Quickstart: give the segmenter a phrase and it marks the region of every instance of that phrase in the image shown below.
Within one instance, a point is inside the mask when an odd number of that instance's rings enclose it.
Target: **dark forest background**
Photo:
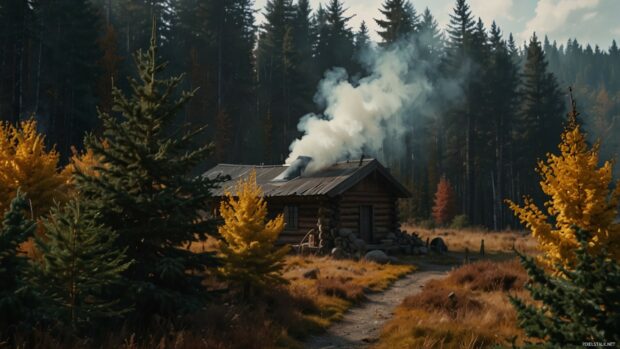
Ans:
[[[432,83],[458,75],[463,95],[455,101],[442,101],[442,95],[433,96],[444,105],[433,116],[412,114],[399,151],[381,160],[414,194],[402,207],[403,216],[423,220],[429,217],[439,178],[445,175],[455,187],[460,209],[472,223],[498,229],[517,224],[502,201],[507,198],[517,201],[526,193],[540,199],[535,163],[558,144],[568,102],[568,86],[573,86],[582,114],[582,120],[592,141],[601,140],[603,157],[612,159],[620,149],[620,52],[615,41],[602,48],[572,39],[563,44],[533,34],[528,43],[519,43],[493,23],[482,23],[464,0],[455,1],[449,26],[441,29],[428,9],[415,8],[415,1],[385,0],[374,17],[380,29],[381,42],[372,44],[366,24],[354,29],[348,22],[353,15],[341,0],[329,0],[313,9],[307,0],[269,0],[262,12],[267,20],[259,25],[252,0],[0,0],[0,119],[11,122],[34,117],[52,145],[67,159],[73,145],[80,147],[85,132],[98,132],[97,108],[110,112],[112,83],[125,90],[128,86],[127,77],[133,70],[132,52],[148,46],[153,17],[156,21],[162,57],[169,62],[169,74],[186,73],[185,88],[199,88],[189,107],[179,117],[178,128],[209,124],[208,139],[215,142],[215,153],[203,170],[218,162],[249,163],[283,163],[292,140],[300,136],[296,125],[303,114],[322,111],[312,100],[323,73],[333,67],[345,67],[352,78],[366,74],[359,58],[369,45],[387,46],[398,41],[415,40],[422,58],[440,63],[440,68],[428,77]]]

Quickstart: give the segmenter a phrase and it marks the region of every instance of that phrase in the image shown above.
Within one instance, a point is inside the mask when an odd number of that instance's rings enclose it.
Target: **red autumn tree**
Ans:
[[[432,217],[437,225],[444,225],[452,221],[456,213],[455,194],[450,182],[443,176],[442,176],[437,186],[437,190],[435,194],[434,205],[432,211]]]

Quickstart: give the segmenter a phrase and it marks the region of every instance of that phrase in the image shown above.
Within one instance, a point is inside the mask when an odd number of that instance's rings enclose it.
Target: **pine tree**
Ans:
[[[52,209],[50,216],[43,221],[46,231],[45,237],[36,237],[36,245],[43,257],[42,262],[35,265],[32,281],[42,296],[44,310],[53,322],[60,323],[75,332],[92,329],[100,320],[119,317],[131,310],[125,306],[118,305],[119,301],[106,297],[106,291],[122,282],[122,274],[131,264],[125,256],[127,248],[119,248],[116,243],[117,234],[105,226],[95,222],[96,218],[90,216],[78,199],[73,199],[63,207],[58,206]]]
[[[18,192],[12,201],[9,209],[4,215],[4,219],[0,228],[0,340],[10,337],[20,322],[27,319],[32,300],[26,292],[26,273],[28,266],[27,257],[20,254],[18,250],[19,245],[33,236],[36,229],[35,222],[26,218],[25,214],[29,209],[28,203],[24,195]]]
[[[114,111],[121,115],[100,114],[103,127],[102,139],[89,135],[85,143],[102,162],[96,177],[77,170],[77,189],[84,198],[85,209],[96,214],[97,223],[106,225],[119,235],[116,244],[119,248],[127,248],[127,257],[135,261],[123,275],[128,282],[126,289],[122,289],[126,301],[136,305],[136,316],[148,317],[153,314],[168,315],[196,309],[204,295],[201,276],[187,273],[203,270],[215,260],[210,253],[192,253],[183,247],[214,232],[213,221],[205,218],[202,212],[208,212],[210,191],[219,181],[193,175],[191,171],[211,153],[212,144],[196,145],[194,139],[205,127],[178,136],[173,123],[178,113],[192,97],[192,93],[184,92],[176,99],[177,89],[182,80],[182,76],[160,79],[167,64],[158,62],[155,31],[148,51],[138,51],[135,57],[140,80],[131,79],[131,95],[126,98],[118,88],[114,89]]]
[[[321,73],[326,71],[335,67],[340,67],[350,71],[352,66],[352,59],[354,51],[353,33],[347,24],[352,16],[345,16],[346,10],[341,0],[330,0],[324,11],[324,24],[319,26],[319,35],[317,45],[317,60],[318,68]]]
[[[577,121],[576,104],[573,100],[572,110],[569,115],[569,122],[562,135],[562,140],[559,145],[560,155],[548,154],[546,162],[539,162],[538,170],[542,178],[540,184],[543,191],[549,198],[545,205],[548,214],[543,213],[529,198],[525,199],[524,206],[520,207],[513,202],[509,202],[511,208],[538,241],[541,249],[545,252],[543,261],[552,268],[559,264],[568,269],[574,269],[576,262],[575,250],[580,246],[576,234],[575,227],[580,227],[593,233],[592,239],[588,241],[592,253],[604,248],[615,261],[620,260],[620,224],[615,221],[618,215],[618,205],[620,201],[620,184],[613,190],[609,189],[613,181],[612,164],[609,160],[599,167],[599,143],[589,148],[586,138]]]
[[[443,36],[440,30],[437,22],[430,11],[428,7],[427,7],[422,15],[419,26],[418,41],[418,45],[422,51],[421,58],[426,59],[430,62],[435,62],[439,60],[443,52]]]
[[[585,342],[620,341],[618,330],[620,326],[620,269],[616,257],[607,254],[604,249],[593,253],[589,247],[589,242],[593,238],[588,232],[573,226],[577,242],[575,266],[574,270],[565,270],[562,265],[556,265],[563,273],[562,277],[550,275],[532,259],[519,254],[520,259],[531,280],[526,287],[533,299],[542,304],[542,308],[513,296],[509,298],[517,311],[518,323],[528,336],[543,341],[548,348],[562,348],[580,346]]]
[[[516,130],[520,151],[519,162],[516,168],[523,169],[531,168],[537,160],[553,149],[560,139],[563,106],[562,99],[555,76],[548,72],[546,59],[536,35],[533,35],[527,48],[526,60],[523,71],[522,86],[520,91],[521,105]],[[523,191],[532,192],[535,186],[535,180],[529,171],[520,175],[523,179]],[[534,195],[535,199],[541,195]]]
[[[432,215],[434,220],[437,225],[442,226],[452,221],[456,213],[456,197],[450,182],[443,176],[438,183],[434,201],[434,205],[432,209]]]
[[[45,144],[45,137],[37,132],[37,123],[33,120],[29,120],[19,123],[18,127],[7,123],[0,123],[0,215],[9,208],[11,198],[15,197],[19,188],[25,192],[31,205],[32,212],[37,217],[47,212],[55,200],[61,201],[65,199],[64,190],[69,177],[58,169],[59,155],[54,149],[47,151]]]
[[[366,49],[370,43],[369,31],[364,20],[361,22],[359,30],[355,33],[354,40],[355,49],[356,55],[358,55]]]
[[[223,265],[220,270],[223,276],[236,285],[241,287],[246,297],[268,286],[285,282],[281,275],[284,257],[288,252],[288,246],[275,249],[274,245],[279,235],[284,228],[284,217],[280,214],[274,219],[267,221],[267,204],[262,195],[262,191],[256,183],[256,173],[252,172],[246,180],[242,180],[237,184],[233,193],[227,193],[227,199],[221,202],[220,213],[224,221],[223,225],[219,227],[219,232],[224,241],[220,244]]]
[[[378,33],[381,37],[385,46],[391,44],[402,38],[406,38],[410,35],[418,30],[419,22],[418,16],[412,4],[407,0],[386,0],[382,5],[382,9],[378,9],[385,19],[374,19],[380,29]]]

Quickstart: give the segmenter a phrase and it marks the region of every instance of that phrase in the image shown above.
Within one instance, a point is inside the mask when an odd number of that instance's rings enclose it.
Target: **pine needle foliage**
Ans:
[[[519,254],[520,260],[532,281],[525,286],[534,300],[542,303],[542,307],[526,303],[520,299],[511,296],[511,301],[517,310],[519,326],[524,329],[528,336],[544,342],[544,347],[555,348],[581,347],[583,342],[620,342],[620,280],[620,267],[614,257],[603,248],[594,254],[589,247],[592,236],[586,231],[573,227],[578,244],[575,254],[575,268],[569,271],[561,264],[557,264],[557,268],[562,272],[563,276],[552,276],[537,264],[535,260]]]
[[[25,276],[28,265],[28,259],[18,251],[18,246],[32,236],[37,228],[35,222],[26,218],[25,214],[29,208],[25,196],[18,191],[16,196],[11,202],[9,210],[5,213],[0,232],[0,339],[10,335],[21,320],[24,320],[28,311],[28,298],[25,292]]]
[[[58,206],[52,209],[50,216],[43,221],[46,231],[45,237],[36,237],[36,246],[43,256],[42,263],[34,265],[33,282],[43,297],[44,311],[53,321],[63,325],[75,333],[96,324],[98,320],[119,317],[130,310],[118,305],[118,300],[110,299],[106,296],[107,289],[122,282],[122,274],[130,265],[125,253],[128,248],[120,249],[116,246],[117,234],[103,225],[96,223],[94,217],[89,216],[78,199],[72,199],[63,207]]]
[[[256,173],[252,172],[248,178],[238,182],[233,193],[229,192],[226,199],[220,204],[220,213],[225,223],[219,227],[219,233],[223,239],[220,246],[223,265],[220,269],[221,274],[234,285],[241,287],[246,298],[251,296],[254,292],[274,284],[280,284],[285,282],[281,275],[284,259],[289,250],[288,246],[275,249],[274,245],[279,235],[284,230],[284,218],[282,214],[271,220],[267,221],[267,204],[262,195],[262,190],[256,183]]]
[[[212,144],[197,144],[193,141],[204,131],[204,127],[186,132],[175,129],[174,120],[193,95],[193,92],[176,92],[183,76],[161,78],[167,65],[158,61],[158,49],[154,28],[150,48],[136,53],[135,58],[139,79],[129,78],[131,95],[126,96],[116,87],[113,91],[113,114],[100,112],[103,132],[101,137],[88,136],[85,141],[86,146],[101,163],[95,174],[76,168],[76,189],[84,198],[89,210],[96,212],[98,221],[118,233],[117,246],[127,249],[127,256],[135,262],[123,273],[129,285],[122,292],[125,299],[136,306],[135,315],[145,319],[156,315],[169,317],[183,312],[199,309],[205,296],[201,273],[208,266],[216,264],[213,252],[194,253],[184,247],[199,239],[206,239],[208,233],[216,232],[214,221],[205,217],[204,212],[209,212],[210,191],[219,184],[219,180],[193,175],[192,171],[210,155]]]
[[[64,200],[64,189],[68,178],[66,174],[59,171],[59,155],[54,149],[47,151],[45,144],[45,137],[37,132],[37,123],[33,120],[25,120],[16,126],[8,123],[0,123],[0,214],[8,209],[12,199],[16,196],[18,188],[25,192],[36,217],[47,212],[53,205],[54,200]]]
[[[545,204],[547,215],[535,205],[531,199],[526,197],[524,207],[508,200],[510,207],[538,241],[546,257],[542,261],[553,269],[558,263],[569,269],[575,262],[575,250],[580,246],[573,227],[578,226],[593,233],[589,245],[594,253],[604,247],[617,262],[620,257],[620,224],[616,222],[618,215],[618,205],[620,201],[620,184],[613,189],[612,161],[607,161],[599,167],[599,143],[589,146],[578,122],[578,114],[574,100],[568,123],[562,135],[562,140],[559,146],[560,154],[547,154],[547,162],[539,161],[538,170],[542,177],[540,184],[543,191],[550,199]]]

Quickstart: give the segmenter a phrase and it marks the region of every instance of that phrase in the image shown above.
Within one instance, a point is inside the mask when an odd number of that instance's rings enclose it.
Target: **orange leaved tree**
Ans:
[[[571,269],[574,265],[576,259],[575,252],[579,246],[575,233],[576,228],[580,228],[592,234],[589,244],[591,251],[595,253],[604,246],[617,261],[620,256],[620,225],[616,222],[620,197],[620,185],[616,184],[615,189],[611,189],[613,180],[612,171],[613,162],[607,161],[599,167],[599,143],[589,146],[577,120],[578,114],[573,100],[568,124],[563,133],[558,154],[548,154],[546,162],[539,161],[538,170],[542,177],[541,186],[543,191],[550,199],[545,203],[546,213],[535,205],[531,199],[526,198],[522,207],[509,200],[510,207],[538,241],[541,249],[545,252],[546,258],[540,259],[552,268],[559,264]]]
[[[455,193],[449,181],[443,175],[437,185],[437,190],[435,194],[434,205],[432,209],[432,215],[434,220],[437,225],[444,225],[453,220],[456,210]]]
[[[274,245],[279,235],[284,230],[284,219],[282,214],[271,220],[267,220],[267,204],[263,198],[261,189],[256,182],[256,173],[252,172],[248,178],[237,183],[233,193],[227,193],[227,198],[220,204],[220,213],[225,223],[219,227],[219,232],[223,240],[220,245],[220,255],[224,264],[220,269],[221,274],[234,285],[241,287],[246,297],[250,296],[254,291],[275,283],[281,283],[285,282],[281,275],[281,270],[283,266],[283,258],[289,250],[287,245],[277,249]]]
[[[45,137],[37,132],[37,125],[34,119],[20,122],[17,126],[7,123],[0,123],[0,215],[7,210],[11,201],[16,195],[18,188],[25,194],[33,212],[36,217],[48,211],[55,200],[60,201],[65,199],[64,189],[68,178],[66,174],[58,170],[59,154],[53,149],[47,152],[45,144]]]

